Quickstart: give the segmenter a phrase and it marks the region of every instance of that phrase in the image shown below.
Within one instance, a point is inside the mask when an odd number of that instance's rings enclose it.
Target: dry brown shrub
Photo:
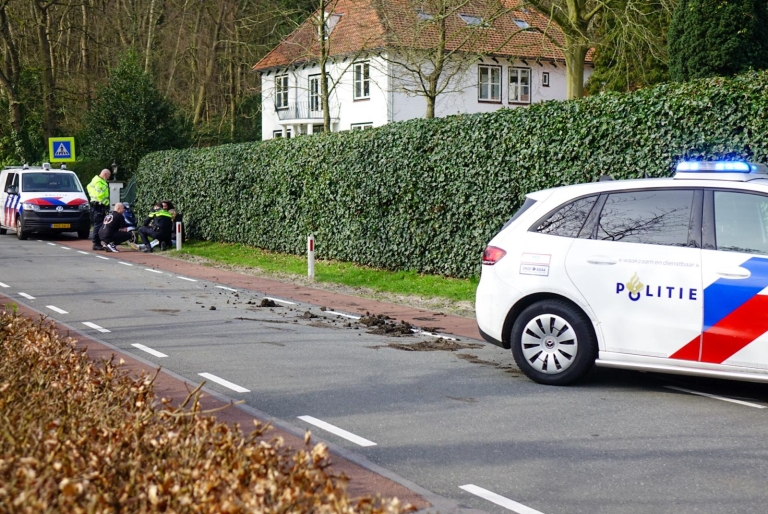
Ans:
[[[264,439],[267,426],[258,423],[254,431],[245,436],[237,426],[233,428],[200,411],[196,393],[191,395],[182,407],[172,407],[168,401],[156,401],[153,390],[153,377],[144,376],[134,380],[113,361],[95,363],[68,338],[61,338],[51,323],[0,312],[0,512],[79,512],[276,513],[394,513],[413,509],[396,501],[373,498],[350,500],[345,493],[346,477],[330,472],[327,448],[323,444],[311,445],[307,436],[305,448],[295,452],[285,447],[281,438]]]

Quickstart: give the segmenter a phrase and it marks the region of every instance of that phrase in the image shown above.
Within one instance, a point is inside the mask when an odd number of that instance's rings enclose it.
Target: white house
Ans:
[[[428,9],[440,10],[443,0],[413,4],[406,0],[337,0],[327,5],[325,30],[328,60],[326,70],[332,90],[328,98],[332,131],[358,130],[425,116],[428,107],[423,79],[435,68],[435,47],[443,41],[448,54],[439,86],[445,89],[435,97],[434,116],[493,111],[503,107],[519,107],[546,100],[566,99],[566,71],[563,53],[551,40],[562,41],[562,35],[554,30],[548,19],[528,9],[489,12],[486,3],[479,7],[464,1],[456,10],[434,15]],[[324,130],[320,83],[318,19],[316,15],[306,21],[252,68],[260,74],[262,91],[262,139],[309,134]],[[445,19],[447,29],[442,31],[429,23],[435,18]],[[591,72],[589,54],[584,75],[585,82]]]

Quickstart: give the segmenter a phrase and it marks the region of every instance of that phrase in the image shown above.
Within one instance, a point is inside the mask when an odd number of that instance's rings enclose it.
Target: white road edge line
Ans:
[[[197,282],[197,280],[181,276],[178,276],[177,278],[188,281],[193,282]]]
[[[50,243],[47,243],[47,244],[52,246],[56,246],[56,244],[52,243],[48,242]]]
[[[694,391],[686,389],[673,386],[663,386],[666,388],[690,394],[697,395],[714,399],[727,402],[733,403],[745,406],[755,408],[762,409],[766,408],[766,406],[734,399],[719,396],[701,392]]]
[[[199,375],[211,381],[233,390],[237,392],[244,393],[251,391],[249,390],[226,380],[216,376],[209,373],[199,373]]]
[[[71,250],[72,248],[64,246],[60,247],[65,250]]]
[[[133,264],[132,264],[120,261],[117,262],[122,265],[131,266],[132,268]]]
[[[296,303],[284,300],[282,300],[272,297],[265,297],[266,299],[281,303],[287,304],[290,305],[296,305]]]
[[[345,439],[364,447],[374,446],[378,444],[323,421],[311,416],[299,416],[298,418],[310,424],[318,427]]]
[[[457,339],[452,337],[442,335],[430,332],[420,330],[416,329],[412,329],[412,332],[419,334],[428,336],[447,340],[452,341],[457,341]]]
[[[68,314],[68,312],[64,310],[52,305],[47,305],[49,306],[45,306],[49,309],[60,314]]]
[[[4,283],[0,282],[0,287],[7,288],[11,287],[10,286]]]
[[[132,346],[138,349],[160,358],[168,357],[169,356],[165,354],[160,352],[141,344],[132,344]]]
[[[19,292],[18,294],[23,297],[28,299],[33,300],[36,298],[28,294],[23,292]]]
[[[78,253],[85,255],[89,255],[89,252],[82,251],[78,251]]]
[[[163,273],[162,271],[146,268],[145,267],[145,271],[161,274]]]
[[[102,327],[91,322],[83,322],[84,325],[94,329],[102,333],[107,333],[111,332],[111,331]]]
[[[346,314],[340,312],[328,310],[326,310],[325,313],[332,314],[358,320],[362,318],[359,316],[352,315]]]
[[[237,292],[237,290],[235,289],[223,286],[216,286],[214,287],[218,288],[234,292]]]
[[[479,497],[519,514],[544,514],[539,511],[531,508],[485,489],[472,484],[468,484],[459,487],[464,490]]]
[[[95,257],[103,260],[109,260],[111,259],[101,256],[97,256]]]

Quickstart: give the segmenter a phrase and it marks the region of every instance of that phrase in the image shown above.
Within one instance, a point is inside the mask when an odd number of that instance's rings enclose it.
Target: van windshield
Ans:
[[[59,192],[63,193],[76,192],[82,192],[81,186],[74,173],[48,172],[27,172],[22,175],[22,192]]]

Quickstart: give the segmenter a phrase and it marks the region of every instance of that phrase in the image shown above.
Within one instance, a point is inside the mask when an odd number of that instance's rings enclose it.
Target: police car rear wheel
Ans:
[[[21,217],[18,217],[16,221],[16,230],[17,238],[20,240],[26,240],[28,236],[28,234],[27,233],[23,231],[23,222]]]
[[[597,355],[596,339],[590,321],[584,313],[567,302],[558,300],[545,300],[533,304],[524,310],[514,323],[511,334],[511,344],[513,355],[518,366],[525,375],[539,383],[551,385],[566,385],[582,377],[592,368]]]

